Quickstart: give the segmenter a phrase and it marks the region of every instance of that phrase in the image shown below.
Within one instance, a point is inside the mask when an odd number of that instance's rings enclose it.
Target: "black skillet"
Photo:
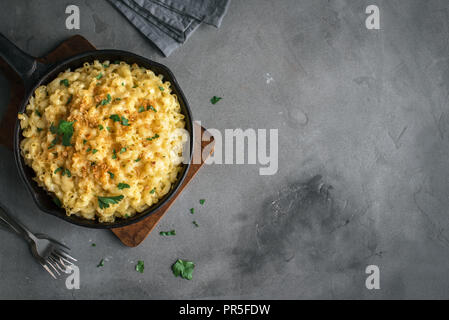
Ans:
[[[0,55],[23,80],[25,91],[24,98],[19,107],[17,112],[24,112],[29,99],[38,86],[48,84],[61,72],[69,68],[73,70],[82,66],[84,62],[103,61],[124,61],[130,64],[135,63],[163,76],[165,80],[170,82],[173,93],[177,95],[186,123],[186,129],[190,135],[190,155],[188,155],[189,162],[184,164],[176,182],[170,191],[153,206],[129,219],[117,219],[112,223],[101,223],[96,220],[87,220],[73,215],[67,216],[64,210],[55,205],[50,195],[33,180],[35,174],[33,170],[25,164],[20,152],[20,144],[22,137],[19,121],[16,120],[14,135],[14,152],[16,164],[21,177],[37,206],[43,211],[69,222],[80,226],[94,228],[112,228],[121,227],[135,223],[155,212],[172,198],[182,183],[189,169],[193,150],[193,124],[191,112],[187,101],[173,74],[166,66],[129,52],[116,50],[96,50],[75,55],[63,61],[50,65],[42,64],[35,58],[23,52],[0,33]]]

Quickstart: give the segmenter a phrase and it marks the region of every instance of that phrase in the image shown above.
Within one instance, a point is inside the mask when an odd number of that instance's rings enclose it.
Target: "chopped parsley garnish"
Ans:
[[[91,244],[92,247],[96,247],[96,244],[94,243]]]
[[[106,197],[102,197],[98,196],[98,202],[100,209],[109,208],[110,205],[112,204],[116,204],[121,201],[124,197],[123,195],[119,195],[119,196]]]
[[[107,93],[107,98],[102,100],[100,103],[102,106],[109,104],[111,102],[112,98],[109,93],[108,95]]]
[[[172,236],[176,235],[176,234],[175,230],[170,230],[172,231],[164,231],[160,232],[160,235],[165,236]]]
[[[103,125],[100,124],[98,127],[100,131],[104,129]]]
[[[97,149],[93,149],[92,152],[92,154],[94,154],[99,151]]]
[[[87,140],[85,139],[83,139],[83,144],[86,144],[87,142]]]
[[[37,131],[40,132],[44,129],[37,127]]]
[[[72,176],[70,170],[69,169],[65,169],[62,174],[62,176],[67,175],[69,177],[71,177]]]
[[[193,214],[195,213],[195,209],[194,208],[190,208],[190,213]]]
[[[90,147],[85,151],[88,152],[92,151],[91,147]]]
[[[73,126],[74,121],[70,122],[63,120],[61,120],[58,127],[57,132],[58,135],[62,136],[62,144],[65,146],[71,146],[71,145],[70,141],[74,131]]]
[[[144,273],[144,261],[140,260],[139,260],[135,268],[137,272]]]
[[[137,88],[139,86],[136,84],[131,88]]]
[[[63,86],[69,87],[69,83],[68,79],[64,79],[60,81],[60,84],[65,85]]]
[[[112,172],[108,171],[107,173],[109,174],[111,179],[114,179],[114,175],[115,176]]]
[[[126,83],[122,82],[122,86],[126,85],[124,84]]]
[[[151,141],[160,137],[158,136],[160,135],[156,134],[152,137],[150,137],[145,140]]]
[[[191,222],[197,227],[199,227],[198,223],[195,221]]]
[[[58,142],[58,138],[56,138],[51,141],[53,142],[51,142],[49,147],[48,148],[48,149],[52,149],[56,144]]]
[[[36,109],[35,110],[35,114],[40,117],[42,117],[42,116],[41,112]]]
[[[181,260],[182,259],[178,259],[172,266],[172,270],[175,277],[181,276],[183,278],[189,280],[191,280],[193,275],[192,274],[195,266],[193,262]]]
[[[124,147],[122,149],[121,147],[120,154],[121,154],[125,152],[126,152],[127,149]]]
[[[113,149],[113,152],[112,159],[117,159],[117,157],[115,149]]]
[[[97,80],[101,79],[103,76],[104,75],[100,72],[96,77]]]
[[[112,115],[108,118],[114,121],[112,122],[120,122],[120,118],[119,115],[115,114]]]
[[[105,68],[108,68],[110,66],[106,64],[103,64],[104,69]]]
[[[216,104],[218,102],[222,99],[221,97],[213,96],[210,100],[210,101],[212,104]]]
[[[160,91],[164,91],[164,87],[160,86],[159,87]]]
[[[129,120],[122,116],[121,119],[121,124],[125,126],[129,126]]]
[[[139,162],[141,159],[142,158],[138,158],[134,160],[135,162]]]
[[[120,101],[122,99],[120,98],[115,98],[114,101]]]
[[[140,106],[138,110],[139,113],[141,113],[145,111],[145,110],[144,106]]]
[[[149,105],[148,107],[147,105],[147,111],[150,110],[155,111],[153,112],[157,112],[157,111],[153,106]]]
[[[202,206],[205,202],[205,199],[200,199],[199,202]]]
[[[54,197],[53,195],[52,200],[58,207],[62,207],[62,203],[61,203],[60,199],[55,196]]]
[[[154,194],[156,190],[154,187],[150,192],[150,194]]]
[[[67,106],[72,100],[73,98],[73,95],[71,94],[68,99],[66,103]]]
[[[120,190],[127,188],[131,188],[129,187],[131,186],[125,183],[119,183],[117,187],[118,187],[119,191]]]
[[[106,128],[108,132],[111,132],[112,128],[108,126]]]
[[[101,260],[97,266],[98,267],[103,267],[104,265],[104,259],[101,259]]]
[[[62,169],[64,168],[61,167],[57,168],[54,172],[54,174],[57,174],[58,172],[64,170]]]

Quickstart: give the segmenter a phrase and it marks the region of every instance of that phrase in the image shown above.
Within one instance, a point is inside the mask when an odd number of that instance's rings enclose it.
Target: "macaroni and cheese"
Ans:
[[[25,112],[18,115],[23,136],[20,146],[25,163],[33,169],[36,174],[35,181],[53,195],[55,202],[66,210],[67,215],[74,214],[87,219],[97,219],[101,222],[113,222],[116,217],[127,218],[148,208],[169,192],[181,169],[183,143],[187,140],[184,118],[176,95],[171,93],[170,83],[150,70],[123,62],[95,61],[73,71],[68,69],[47,85],[38,87],[30,99]]]

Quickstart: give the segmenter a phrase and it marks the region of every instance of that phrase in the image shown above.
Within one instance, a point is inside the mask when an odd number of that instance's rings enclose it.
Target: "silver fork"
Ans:
[[[70,250],[70,248],[44,234],[34,234],[30,231],[20,222],[9,214],[6,208],[0,203],[0,220],[2,224],[8,227],[13,231],[24,238],[28,242],[32,255],[53,278],[57,279],[56,275],[60,276],[62,271],[64,274],[69,272],[73,263],[77,260],[69,255],[65,250]]]

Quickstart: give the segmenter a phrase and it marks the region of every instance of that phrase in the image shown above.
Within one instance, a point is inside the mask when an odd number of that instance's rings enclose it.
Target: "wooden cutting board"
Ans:
[[[141,243],[155,227],[179,195],[204,164],[205,159],[201,156],[206,148],[209,156],[213,151],[215,142],[213,138],[206,129],[195,123],[195,134],[201,130],[201,135],[196,135],[194,145],[195,158],[202,160],[197,164],[192,164],[182,184],[175,195],[163,206],[146,218],[132,225],[111,230],[126,246],[135,247]],[[10,67],[0,57],[0,68],[11,83],[10,101],[0,123],[0,143],[13,151],[13,133],[17,115],[17,110],[24,94],[24,88],[21,80]],[[55,49],[45,56],[37,59],[43,63],[52,63],[60,61],[76,54],[97,49],[93,45],[82,36],[76,35],[63,42]]]

